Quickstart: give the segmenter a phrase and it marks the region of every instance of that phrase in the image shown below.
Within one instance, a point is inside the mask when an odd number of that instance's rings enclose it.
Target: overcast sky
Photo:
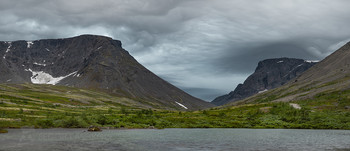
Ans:
[[[122,41],[123,45],[139,62],[158,75],[178,87],[195,96],[205,100],[210,101],[216,97],[234,90],[238,83],[242,83],[249,74],[253,73],[258,61],[269,58],[284,57],[300,58],[310,60],[320,60],[350,40],[350,0],[344,0],[51,0],[0,0],[0,41],[48,39],[46,38],[62,38],[75,36],[83,34],[95,34],[108,36]]]

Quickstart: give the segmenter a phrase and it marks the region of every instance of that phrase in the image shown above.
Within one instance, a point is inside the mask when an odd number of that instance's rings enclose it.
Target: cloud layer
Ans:
[[[0,23],[0,40],[4,41],[17,40],[27,40],[70,37],[83,34],[95,34],[109,36],[122,41],[124,46],[137,60],[159,76],[193,95],[206,100],[211,100],[215,97],[233,90],[239,82],[243,82],[246,77],[254,71],[258,61],[269,58],[282,57],[291,57],[312,60],[318,60],[322,59],[350,40],[350,8],[350,1],[344,0],[286,0],[282,1],[272,0],[139,0],[57,0],[53,1],[39,0],[23,0],[19,1],[3,0],[0,3],[0,12],[2,16]]]

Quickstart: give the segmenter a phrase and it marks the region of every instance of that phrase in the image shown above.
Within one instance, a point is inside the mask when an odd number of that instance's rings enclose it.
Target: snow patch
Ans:
[[[76,71],[65,76],[57,77],[53,77],[49,74],[42,71],[33,71],[29,68],[30,69],[25,69],[25,71],[29,71],[32,72],[31,82],[35,84],[48,84],[55,85],[57,84],[62,80],[74,74],[76,74],[77,71]]]
[[[269,90],[267,89],[257,92],[260,94],[261,93],[263,93]]]
[[[41,66],[46,66],[46,64],[43,64],[35,62],[33,64]]]
[[[6,53],[8,53],[9,52],[11,47],[12,47],[12,43],[10,42],[5,42],[9,44],[9,45],[3,57],[3,59],[6,59]]]
[[[11,42],[7,42],[9,43],[8,49],[7,47],[6,53],[8,53],[9,52],[11,47],[12,47],[12,43]]]
[[[187,107],[180,103],[175,101],[175,103],[176,103],[180,106],[186,109],[189,109]]]
[[[285,61],[279,61],[276,63],[283,63]]]
[[[27,48],[31,48],[31,47],[34,43],[31,41],[27,41]]]
[[[290,106],[291,106],[296,109],[301,109],[301,106],[299,104],[291,103],[290,102]]]
[[[8,82],[13,81],[11,80],[13,79],[9,79],[9,80],[6,81]]]
[[[80,77],[81,75],[76,73],[72,76],[76,77]]]
[[[300,64],[294,68],[293,69],[293,70],[303,65],[305,64]]]
[[[285,75],[284,74],[283,78],[287,76],[291,73],[293,72],[291,71],[293,71],[301,66],[305,65],[304,64],[303,62],[302,64],[300,64],[295,67]]]
[[[320,61],[318,60],[304,60],[304,62],[312,63],[316,63]]]
[[[46,50],[50,52],[51,51],[47,48],[45,48]]]

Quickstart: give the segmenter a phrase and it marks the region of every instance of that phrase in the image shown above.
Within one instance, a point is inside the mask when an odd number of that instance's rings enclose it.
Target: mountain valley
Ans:
[[[105,50],[94,45],[94,49],[83,48],[92,52],[78,52],[83,55],[69,55],[71,48],[67,47],[61,48],[56,40],[27,42],[3,42],[1,47],[6,49],[0,53],[4,57],[0,65],[2,72],[0,88],[0,128],[7,128],[34,127],[39,128],[85,128],[91,125],[95,125],[106,128],[245,128],[341,129],[350,129],[350,108],[349,71],[350,43],[347,44],[317,64],[298,59],[281,58],[277,59],[270,59],[260,62],[256,71],[262,71],[249,77],[244,84],[250,83],[260,89],[253,89],[246,99],[230,102],[222,106],[214,107],[198,99],[194,98],[157,77],[138,63],[124,50],[118,42],[109,38],[90,35],[68,39],[75,41],[73,47],[82,40],[91,45],[91,40],[102,39],[94,42],[112,43],[112,45],[103,45],[109,48]],[[58,47],[65,55],[55,52],[55,48],[47,48],[54,53],[63,58],[48,57],[44,60],[41,54],[26,50],[26,52],[16,53],[21,48],[30,49],[39,49],[39,43],[47,43]],[[71,58],[69,62],[59,62],[55,61],[73,57],[83,57],[79,59]],[[46,45],[40,48],[41,51],[45,50]],[[27,57],[20,54],[30,53]],[[285,71],[296,71],[289,74]],[[151,87],[155,84],[165,84]],[[89,55],[88,59],[82,59]]]

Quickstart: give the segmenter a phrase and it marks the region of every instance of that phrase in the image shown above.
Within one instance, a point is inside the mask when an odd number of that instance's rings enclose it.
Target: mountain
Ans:
[[[210,103],[217,105],[223,105],[229,102],[240,100],[258,93],[261,93],[280,86],[300,75],[315,64],[315,62],[306,61],[301,59],[287,58],[277,58],[273,59],[269,59],[265,60],[259,62],[255,72],[246,79],[243,84],[238,85],[235,90],[226,95],[220,96],[215,99]]]
[[[163,80],[154,74],[136,61],[127,51],[123,49],[121,42],[108,37],[92,35],[82,35],[80,36],[63,39],[50,39],[31,41],[0,42],[0,54],[1,58],[0,63],[0,83],[21,84],[21,83],[48,84],[90,89],[110,93],[119,96],[127,97],[143,103],[155,108],[177,109],[182,110],[187,109],[191,110],[202,109],[213,106],[211,104],[191,96],[183,91]]]
[[[313,99],[325,96],[328,96],[327,100],[333,100],[333,98],[339,98],[335,100],[340,102],[334,102],[335,105],[344,104],[340,98],[342,95],[347,96],[347,92],[350,88],[350,43],[348,43],[303,73],[295,79],[284,85],[276,89],[274,89],[265,93],[256,95],[245,99],[241,101],[232,104],[238,104],[254,102],[268,102],[272,101],[277,102],[281,101],[285,102],[292,101],[304,100]]]

